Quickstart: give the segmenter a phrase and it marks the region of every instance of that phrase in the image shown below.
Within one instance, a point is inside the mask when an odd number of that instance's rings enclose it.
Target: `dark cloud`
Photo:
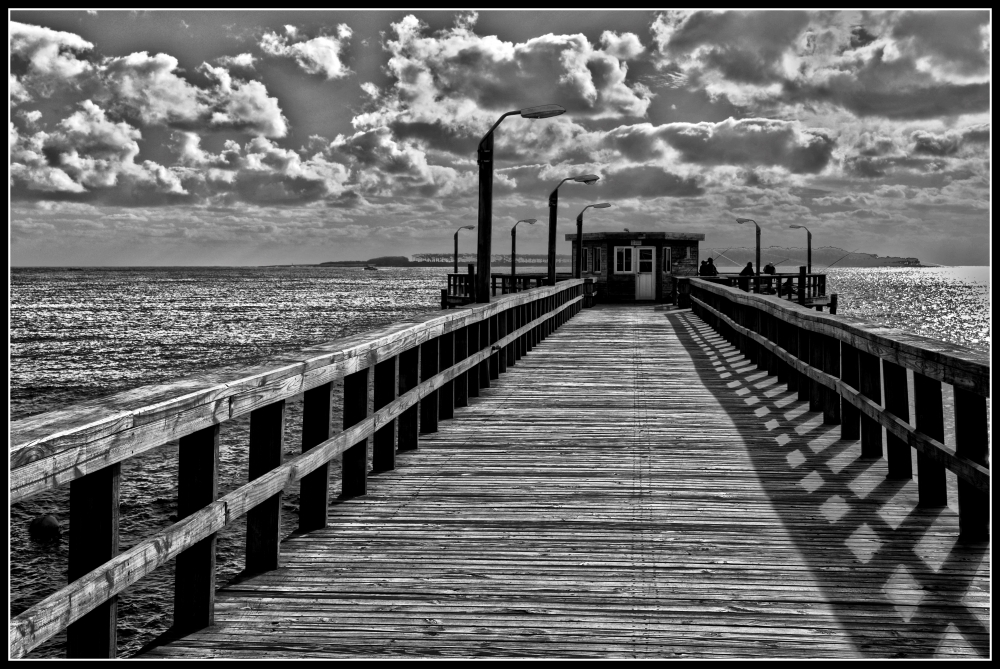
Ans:
[[[633,166],[605,172],[602,177],[600,195],[602,199],[633,197],[655,198],[662,197],[690,197],[703,195],[705,191],[695,178],[676,175],[654,166]]]

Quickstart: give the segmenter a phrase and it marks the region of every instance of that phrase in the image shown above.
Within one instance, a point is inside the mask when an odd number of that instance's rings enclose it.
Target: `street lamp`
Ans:
[[[511,268],[512,286],[513,284],[513,278],[516,274],[516,227],[521,222],[525,222],[529,224],[533,224],[537,222],[537,219],[524,219],[516,222],[511,231]]]
[[[458,232],[463,229],[473,229],[476,227],[472,225],[461,226],[461,227],[457,229],[454,235],[454,273],[457,274],[459,270],[458,269]]]
[[[798,225],[790,225],[789,228],[794,229],[805,229],[807,232],[807,273],[811,274],[811,233],[806,226]]]
[[[492,191],[494,131],[505,117],[517,114],[528,119],[546,118],[563,114],[566,109],[555,103],[505,112],[481,139],[477,150],[479,170],[478,238],[476,288],[475,294],[478,302],[490,302],[490,267],[492,224]]]
[[[760,273],[760,227],[754,220],[743,218],[736,218],[737,224],[741,224],[749,222],[754,224],[756,229],[756,260],[755,273],[757,277],[754,292],[759,293],[760,287],[760,283],[759,279]]]
[[[558,195],[558,190],[561,185],[567,181],[580,182],[591,185],[597,182],[601,178],[597,175],[588,174],[565,178],[559,183],[549,196],[549,236],[548,259],[548,284],[554,286],[556,282],[556,227]]]
[[[576,265],[574,269],[574,278],[578,279],[582,277],[582,233],[583,213],[589,208],[608,208],[612,204],[606,203],[600,203],[587,205],[578,215],[576,220],[577,224],[577,237],[576,242],[577,254]]]

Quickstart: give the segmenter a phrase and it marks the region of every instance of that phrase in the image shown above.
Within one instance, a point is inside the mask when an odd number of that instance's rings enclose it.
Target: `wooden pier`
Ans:
[[[506,295],[489,304],[446,311],[313,349],[252,374],[224,375],[112,398],[102,406],[26,419],[12,425],[12,501],[68,481],[97,480],[115,462],[180,436],[183,480],[185,443],[210,456],[220,425],[237,414],[251,413],[251,482],[216,501],[189,504],[191,515],[125,553],[109,556],[54,595],[10,621],[10,654],[16,658],[67,626],[89,625],[89,648],[77,633],[77,656],[101,656],[114,648],[114,596],[149,571],[179,555],[175,628],[143,657],[895,657],[990,657],[989,479],[987,409],[989,366],[985,355],[693,278],[690,310],[653,305],[583,307],[583,280]],[[256,571],[216,591],[206,540],[250,510],[246,560]],[[254,457],[281,447],[284,399],[306,391],[304,418],[303,455],[253,468]],[[270,505],[297,480],[302,484],[301,533],[279,543]],[[944,444],[942,381],[955,387],[956,443]],[[335,435],[329,424],[330,382],[344,383],[344,430]],[[340,455],[341,475],[327,480],[327,462]]]

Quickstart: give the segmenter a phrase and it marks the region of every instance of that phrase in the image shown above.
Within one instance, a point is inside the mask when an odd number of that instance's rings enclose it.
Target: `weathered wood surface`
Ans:
[[[989,397],[990,391],[990,374],[989,355],[969,348],[914,334],[895,328],[887,327],[856,318],[840,315],[835,316],[819,313],[773,296],[753,294],[692,277],[692,286],[722,296],[738,304],[750,305],[793,325],[833,337],[858,349],[921,373],[931,378]]]
[[[887,480],[885,461],[862,460],[858,441],[839,441],[839,429],[753,366],[689,311],[669,312],[650,306],[588,308],[552,334],[430,435],[421,436],[420,449],[397,453],[397,469],[371,477],[367,495],[332,505],[327,527],[282,543],[282,568],[218,590],[215,626],[145,652],[147,657],[771,657],[989,657],[989,547],[957,544],[958,515],[951,509],[918,509],[916,481]]]
[[[209,426],[252,412],[257,408],[290,397],[394,357],[401,352],[510,308],[563,290],[572,285],[582,285],[583,280],[569,280],[554,286],[505,296],[490,303],[446,312],[437,312],[273,358],[260,366],[222,370],[161,385],[147,386],[16,421],[10,425],[9,465],[10,469],[9,498],[11,503],[24,499]]]

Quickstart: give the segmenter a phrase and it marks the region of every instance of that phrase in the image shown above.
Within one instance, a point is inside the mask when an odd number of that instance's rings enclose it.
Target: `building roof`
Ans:
[[[705,235],[701,233],[671,232],[667,231],[659,232],[623,232],[604,232],[582,233],[583,242],[596,241],[662,240],[671,241],[701,241],[705,240]],[[576,233],[570,233],[564,238],[568,241],[576,241]]]

